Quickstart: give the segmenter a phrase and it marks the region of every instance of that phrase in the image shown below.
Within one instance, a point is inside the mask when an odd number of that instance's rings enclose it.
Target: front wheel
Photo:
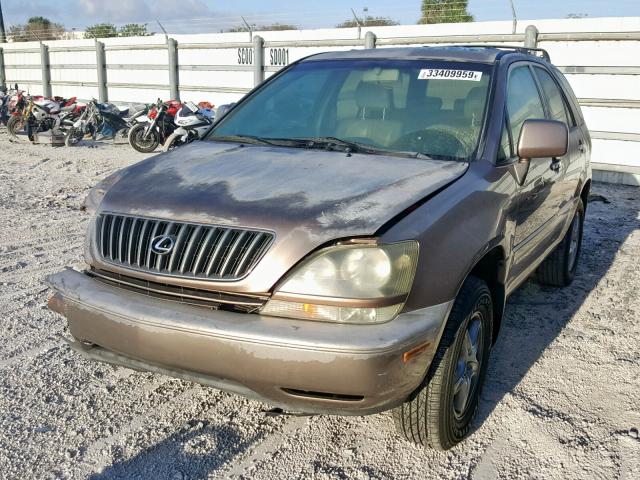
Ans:
[[[143,153],[151,153],[156,149],[160,142],[158,132],[155,130],[151,130],[146,137],[144,135],[147,124],[138,124],[130,129],[128,138],[131,146],[137,151]]]
[[[71,127],[65,135],[65,146],[69,147],[77,145],[84,137],[82,130],[74,127]]]
[[[485,282],[475,277],[469,277],[465,282],[456,299],[426,379],[426,384],[407,401],[392,411],[398,433],[411,442],[441,450],[446,450],[456,445],[470,434],[473,421],[477,413],[480,394],[486,373],[492,340],[493,310],[491,294]]]
[[[163,147],[163,151],[166,152],[181,145],[180,139],[182,136],[175,133],[172,133],[167,139],[164,144]]]

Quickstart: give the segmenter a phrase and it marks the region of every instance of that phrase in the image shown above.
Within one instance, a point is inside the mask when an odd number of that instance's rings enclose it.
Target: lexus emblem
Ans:
[[[174,247],[175,243],[175,237],[167,234],[154,237],[151,241],[151,248],[152,252],[161,255],[165,255],[171,253]]]

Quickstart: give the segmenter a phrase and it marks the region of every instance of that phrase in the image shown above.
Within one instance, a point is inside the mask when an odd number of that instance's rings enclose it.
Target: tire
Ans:
[[[7,127],[8,133],[12,138],[17,139],[17,133],[25,129],[26,121],[21,115],[14,115],[16,116],[11,116],[7,123]]]
[[[72,126],[65,135],[65,146],[70,147],[77,145],[84,137],[84,135],[82,131]]]
[[[178,135],[174,133],[172,133],[167,139],[164,144],[163,147],[163,151],[166,152],[175,147],[180,146],[175,144],[181,135]]]
[[[424,384],[412,397],[393,411],[394,422],[398,433],[408,440],[419,445],[440,450],[448,450],[466,438],[471,432],[472,425],[478,410],[479,399],[486,373],[492,342],[493,310],[491,293],[485,282],[475,277],[469,277],[465,282],[455,301],[440,342]],[[463,347],[474,343],[472,338],[476,339],[476,356],[465,355]]]
[[[157,131],[150,131],[147,140],[142,138],[147,124],[143,123],[136,125],[130,129],[128,138],[131,146],[137,151],[143,153],[151,153],[157,148],[160,142],[159,139]]]
[[[547,285],[561,287],[568,286],[573,281],[579,260],[580,253],[583,234],[584,216],[584,206],[581,199],[579,199],[577,208],[570,226],[561,242],[548,256],[537,269],[536,276],[537,282]]]
[[[129,131],[128,126],[127,128],[123,128],[117,131],[115,134],[113,139],[114,143],[127,142],[128,140],[128,135]]]

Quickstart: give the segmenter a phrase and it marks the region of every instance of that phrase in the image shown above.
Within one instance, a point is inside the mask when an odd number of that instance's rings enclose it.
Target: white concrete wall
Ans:
[[[218,34],[174,35],[179,47],[179,75],[181,99],[195,101],[206,100],[218,105],[235,101],[253,86],[252,48],[249,32]],[[308,55],[329,50],[344,50],[363,47],[366,31],[373,31],[379,40],[412,37],[475,35],[508,35],[513,33],[512,21],[460,24],[414,25],[363,28],[359,33],[358,28],[267,32],[253,32],[265,39],[265,54],[266,78],[286,64]],[[637,67],[633,74],[566,74],[579,99],[640,100],[640,40],[594,41],[549,41],[542,37],[539,46],[548,50],[554,64],[560,67],[620,66]],[[105,39],[109,100],[123,102],[149,102],[169,96],[168,56],[163,34],[148,37]],[[98,96],[95,51],[55,51],[62,47],[93,47],[93,40],[49,41],[52,87],[54,95],[90,98]],[[534,24],[541,33],[630,32],[640,33],[640,17],[544,20],[519,20],[515,33],[523,34],[527,25]],[[20,80],[20,86],[35,94],[42,93],[39,46],[37,42],[1,44],[4,54],[8,84]],[[640,109],[591,105],[582,107],[587,123],[593,132],[611,132],[640,134]],[[628,140],[612,140],[594,139],[593,161],[598,164],[622,166],[640,182],[640,142]],[[334,46],[296,45],[296,42],[308,42],[338,40],[351,44]],[[226,48],[187,48],[194,44],[233,44]],[[423,39],[416,45],[429,45],[428,39]],[[521,39],[503,44],[521,45]],[[125,50],[113,49],[118,46],[131,46]],[[155,44],[157,49],[143,48]],[[284,42],[274,46],[269,42]],[[272,63],[272,54],[277,61]]]

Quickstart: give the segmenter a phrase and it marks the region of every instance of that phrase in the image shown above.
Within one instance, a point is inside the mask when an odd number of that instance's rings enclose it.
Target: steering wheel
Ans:
[[[392,147],[403,150],[424,153],[428,155],[454,157],[463,157],[467,155],[467,149],[459,137],[453,134],[450,127],[445,127],[433,126],[421,130],[417,130],[406,134],[399,138],[393,143]]]

